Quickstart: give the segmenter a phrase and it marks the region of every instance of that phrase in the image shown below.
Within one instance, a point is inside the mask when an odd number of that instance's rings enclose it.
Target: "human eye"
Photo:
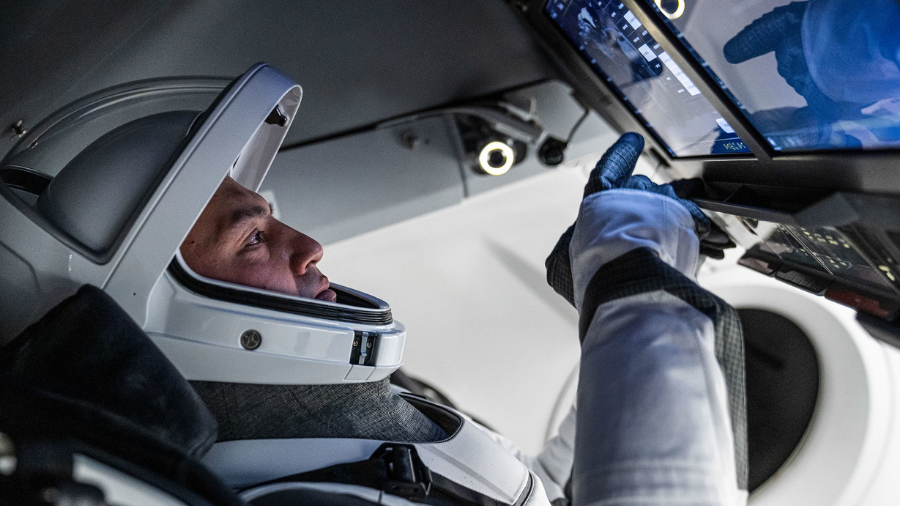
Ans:
[[[263,234],[262,231],[256,231],[250,238],[247,245],[249,247],[255,246],[264,242]]]

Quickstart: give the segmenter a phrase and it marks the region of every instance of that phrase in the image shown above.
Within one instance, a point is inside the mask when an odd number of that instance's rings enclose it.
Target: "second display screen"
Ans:
[[[630,10],[618,1],[552,0],[547,4],[546,12],[578,49],[583,57],[614,90],[646,126],[657,134],[674,156],[697,156],[713,154],[748,153],[749,149],[672,58],[660,47]]]

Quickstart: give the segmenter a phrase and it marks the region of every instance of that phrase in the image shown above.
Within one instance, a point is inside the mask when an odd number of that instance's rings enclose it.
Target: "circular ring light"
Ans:
[[[685,10],[685,0],[677,0],[677,9],[673,12],[669,12],[661,6],[663,0],[655,0],[655,4],[660,10],[668,19],[673,20],[681,17]]]
[[[505,174],[513,165],[515,154],[512,148],[508,145],[499,141],[492,141],[483,147],[478,158],[480,167],[483,171],[491,175],[496,176]],[[498,166],[491,163],[492,153],[499,152],[503,159],[503,164]]]

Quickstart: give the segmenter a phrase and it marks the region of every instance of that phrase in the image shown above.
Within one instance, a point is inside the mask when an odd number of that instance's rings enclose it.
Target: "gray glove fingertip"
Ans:
[[[641,135],[633,132],[627,132],[620,137],[604,154],[591,173],[588,182],[585,187],[584,198],[599,191],[616,188],[616,180],[629,177],[633,171],[644,145],[644,140]]]
[[[689,211],[694,221],[695,229],[700,240],[704,240],[711,229],[711,223],[709,219],[695,203],[689,200],[683,199],[678,199],[683,206]]]
[[[729,236],[716,225],[711,222],[711,229],[706,238],[705,239],[706,242],[712,244],[720,244],[725,245],[730,243],[733,244]]]
[[[639,175],[635,176],[632,176],[623,181],[617,183],[617,187],[620,188],[635,189],[639,190],[652,191],[658,186],[647,177],[643,175]]]
[[[720,260],[724,259],[725,255],[723,250],[718,249],[714,248],[709,248],[701,245],[699,249],[699,253],[705,256],[716,260]]]

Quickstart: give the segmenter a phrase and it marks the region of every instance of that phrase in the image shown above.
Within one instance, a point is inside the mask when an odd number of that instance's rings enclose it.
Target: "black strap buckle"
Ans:
[[[383,490],[390,494],[405,498],[414,502],[423,502],[431,491],[432,479],[431,471],[420,459],[414,446],[402,444],[386,443],[379,447],[371,457],[381,459],[385,462],[388,476],[388,480],[384,485]]]

